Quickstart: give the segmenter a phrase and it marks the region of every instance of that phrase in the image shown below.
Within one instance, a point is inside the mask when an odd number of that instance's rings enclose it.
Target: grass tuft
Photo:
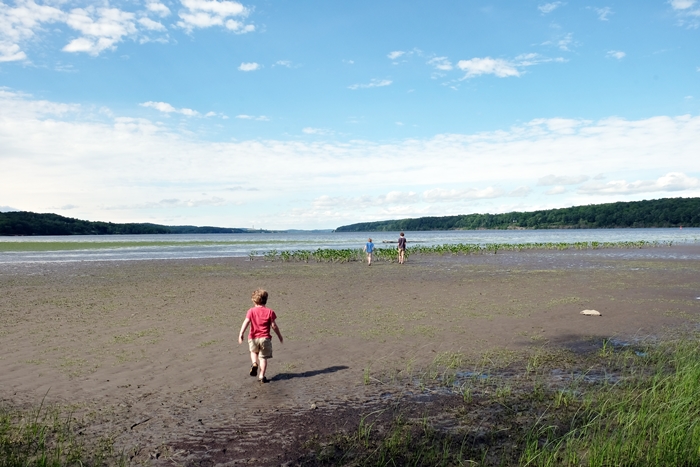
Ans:
[[[71,412],[64,413],[58,406],[46,406],[43,402],[38,408],[26,410],[4,407],[0,407],[0,467],[47,467],[113,465],[125,465],[124,457],[114,452],[112,440],[106,437],[92,438],[86,441],[81,435],[81,427]]]

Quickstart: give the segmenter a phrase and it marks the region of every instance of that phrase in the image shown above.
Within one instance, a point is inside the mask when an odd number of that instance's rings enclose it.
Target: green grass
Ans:
[[[696,341],[685,341],[656,348],[648,354],[650,374],[630,374],[628,379],[599,393],[590,392],[582,405],[579,413],[564,430],[538,423],[529,434],[526,449],[522,457],[522,465],[545,466],[694,466],[700,464],[700,347]]]
[[[46,406],[42,403],[37,409],[24,410],[4,407],[0,407],[0,467],[47,467],[117,465],[126,465],[124,457],[114,452],[112,440],[105,437],[82,437],[80,425],[71,412],[65,412],[56,406]]]
[[[494,370],[482,365],[485,360],[469,363],[460,353],[440,353],[426,369],[411,374],[403,381],[393,379],[393,385],[418,387],[427,394],[433,394],[440,387],[462,397],[462,405],[447,409],[436,406],[422,409],[412,402],[385,404],[382,409],[359,416],[357,430],[311,439],[307,447],[309,454],[302,459],[309,465],[408,466],[591,466],[700,466],[700,345],[697,338],[670,342],[642,348],[613,347],[608,340],[603,342],[601,351],[586,355],[536,352],[519,375],[501,376],[496,372],[489,377],[455,381],[455,370],[465,364],[475,365],[486,372]],[[554,384],[546,379],[553,369],[568,369],[570,380]],[[376,382],[385,388],[392,383],[389,378],[371,379],[367,367],[364,376],[365,385]],[[604,375],[616,375],[612,380]]]

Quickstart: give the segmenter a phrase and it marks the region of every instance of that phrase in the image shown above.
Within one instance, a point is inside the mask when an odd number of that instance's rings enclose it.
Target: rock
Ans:
[[[602,316],[600,312],[595,310],[584,310],[580,312],[580,314],[590,316]]]

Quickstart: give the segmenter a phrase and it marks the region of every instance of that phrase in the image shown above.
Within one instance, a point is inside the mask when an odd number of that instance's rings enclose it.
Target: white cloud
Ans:
[[[139,104],[139,105],[143,107],[152,108],[167,114],[172,113],[176,113],[181,114],[187,116],[200,116],[199,112],[188,108],[184,108],[178,109],[169,104],[170,103],[149,101]]]
[[[169,104],[164,102],[157,102],[149,101],[144,103],[138,104],[144,107],[149,107],[165,113],[171,113],[178,112],[176,108]]]
[[[559,49],[565,51],[570,51],[570,46],[572,45],[573,41],[573,34],[571,33],[567,33],[563,38],[559,39],[556,43]]]
[[[505,193],[502,189],[493,187],[488,187],[483,189],[472,188],[460,189],[447,189],[437,188],[425,191],[422,196],[427,203],[460,201],[470,199],[493,198],[503,197]]]
[[[537,65],[545,63],[555,62],[562,63],[566,61],[566,60],[560,57],[553,58],[547,57],[537,53],[525,53],[517,56],[514,61],[512,65],[519,67],[525,67]]]
[[[560,1],[555,1],[557,2],[553,2],[544,4],[538,6],[538,8],[543,14],[547,14],[550,13],[559,7],[564,3]]]
[[[316,135],[328,135],[333,134],[333,131],[326,129],[310,127],[306,127],[302,129],[303,134]]]
[[[272,66],[283,66],[289,68],[293,67],[292,66],[292,62],[289,60],[279,60]]]
[[[225,26],[227,29],[233,31],[238,34],[243,34],[255,31],[255,26],[251,24],[245,24],[241,22],[230,19],[226,21]]]
[[[628,182],[625,180],[617,180],[606,183],[594,182],[584,185],[579,188],[578,192],[582,194],[592,195],[609,194],[630,194],[664,192],[676,192],[700,188],[700,179],[695,177],[690,177],[681,172],[671,172],[655,180],[639,180],[632,182]]]
[[[495,59],[488,57],[483,58],[474,58],[467,60],[460,60],[457,64],[458,68],[466,72],[465,78],[469,78],[486,74],[492,74],[501,78],[513,76],[517,77],[521,75],[521,73],[512,62],[501,59]]]
[[[84,35],[71,41],[62,50],[68,52],[83,52],[93,55],[97,55],[101,52],[108,49],[114,49],[116,44],[122,41],[124,37],[135,34],[137,30],[134,19],[135,14],[114,8],[95,8],[91,6],[86,8],[77,8],[70,11],[66,19],[66,24],[73,29]]]
[[[609,58],[621,59],[625,57],[626,53],[622,51],[611,50],[607,52],[606,56]]]
[[[432,66],[439,70],[446,71],[452,70],[453,66],[451,62],[445,57],[435,57],[428,61],[427,63]]]
[[[245,120],[264,121],[269,121],[270,119],[266,116],[263,115],[259,116],[252,116],[244,114],[241,114],[236,116],[236,118]]]
[[[531,194],[532,193],[532,189],[530,187],[526,186],[522,186],[517,188],[509,193],[508,194],[509,197],[525,197]]]
[[[671,5],[674,10],[685,10],[690,8],[693,7],[696,2],[696,0],[670,0],[668,3]]]
[[[20,49],[19,45],[11,43],[4,42],[0,42],[0,62],[4,62],[24,60],[27,58],[26,54]]]
[[[320,196],[313,200],[311,207],[315,211],[333,211],[351,209],[365,209],[373,207],[385,207],[389,205],[403,205],[416,203],[420,201],[421,196],[414,192],[392,191],[384,194],[373,196],[368,195],[355,197],[332,196],[324,195]]]
[[[347,87],[352,90],[371,88],[388,86],[392,84],[392,80],[382,79],[384,80],[375,79],[371,79],[370,83],[364,84],[354,84]]]
[[[187,208],[193,208],[207,206],[223,206],[232,203],[221,197],[215,196],[216,197],[193,199],[188,199],[184,200],[176,198],[162,199],[159,201],[149,202],[145,202],[123,205],[125,204],[107,205],[103,206],[102,209],[109,210],[141,210]]]
[[[75,104],[56,103],[44,100],[36,100],[25,94],[8,91],[0,88],[0,111],[4,111],[20,119],[29,118],[44,118],[48,117],[59,118],[63,117],[74,116],[80,112],[82,106]]]
[[[38,45],[37,36],[56,32],[68,27],[70,38],[61,50],[70,53],[85,53],[95,56],[110,50],[115,50],[120,43],[130,39],[138,43],[171,41],[167,33],[169,27],[177,26],[189,33],[196,28],[220,26],[239,34],[254,31],[256,26],[243,22],[250,11],[236,1],[216,0],[182,0],[182,7],[176,24],[166,24],[161,20],[171,15],[169,7],[157,0],[147,0],[143,2],[124,2],[118,7],[111,6],[108,0],[93,2],[86,0],[46,0],[44,5],[37,4],[35,0],[15,0],[15,7],[0,2],[0,62],[29,60],[28,47]],[[52,29],[47,28],[47,24],[56,24]],[[131,8],[130,12],[123,8]]]
[[[138,20],[138,23],[148,30],[153,31],[166,31],[167,29],[163,24],[157,21],[152,20],[147,17],[143,17]]]
[[[700,8],[693,8],[697,5],[697,0],[671,0],[667,3],[671,4],[672,9],[676,11],[679,25],[694,29],[700,28]]]
[[[161,17],[168,17],[171,13],[170,9],[164,4],[157,1],[149,1],[146,6],[147,10]]]
[[[604,21],[609,21],[609,16],[613,14],[612,8],[608,7],[604,7],[602,8],[594,8],[594,9],[598,15],[599,20]]]
[[[567,192],[567,189],[563,186],[555,186],[549,190],[544,193],[547,195],[557,195],[562,194]]]
[[[79,35],[72,33],[73,37],[61,49],[66,52],[89,54],[95,56],[107,50],[114,50],[118,44],[129,38],[139,43],[154,42],[168,42],[168,25],[153,18],[167,18],[171,13],[169,7],[157,0],[146,0],[145,5],[138,5],[139,2],[126,2],[134,11],[127,11],[120,7],[110,7],[108,1],[92,2],[85,0],[48,0],[41,6],[34,0],[17,0],[14,7],[0,2],[0,62],[27,60],[28,56],[24,47],[39,42],[34,40],[37,34],[48,34],[47,24],[65,25]],[[242,22],[250,12],[238,2],[221,0],[182,0],[182,6],[176,26],[191,32],[194,28],[220,26],[239,34],[254,31],[256,26]],[[161,34],[154,37],[154,33]]]
[[[460,189],[454,189],[434,188],[423,192],[422,197],[422,201],[428,203],[456,202],[459,201],[481,199],[490,199],[506,197],[523,197],[527,196],[532,192],[531,188],[524,186],[519,187],[509,192],[501,188],[492,186],[480,189],[472,187]]]
[[[423,56],[423,51],[417,48],[412,49],[407,51],[393,51],[386,55],[391,61],[392,59],[394,66],[399,64],[398,58],[404,58],[400,61],[405,62],[410,57],[415,55],[418,56]]]
[[[246,24],[231,17],[239,17],[244,18],[248,16],[249,10],[239,3],[234,1],[220,0],[181,0],[184,9],[178,13],[181,20],[177,22],[177,25],[189,32],[196,28],[207,28],[215,26],[219,26],[224,27],[237,33],[245,33],[255,31],[255,26],[251,24]]]
[[[542,186],[567,185],[574,185],[582,183],[590,179],[587,175],[564,176],[556,176],[551,174],[546,176],[539,179],[537,185]]]
[[[19,44],[35,37],[36,32],[41,30],[43,24],[63,21],[65,15],[60,9],[46,5],[38,5],[32,0],[16,3],[15,8],[0,2],[0,62],[24,60],[28,57]]]
[[[466,134],[446,134],[388,142],[354,141],[333,142],[325,138],[254,139],[239,141],[205,141],[187,130],[187,120],[162,119],[165,123],[130,117],[112,118],[74,104],[45,101],[0,89],[0,167],[12,167],[12,171],[0,171],[0,195],[3,205],[44,212],[49,206],[80,205],[75,214],[96,220],[161,222],[176,215],[187,216],[187,222],[222,226],[222,218],[232,225],[251,225],[247,220],[264,216],[270,228],[319,225],[340,219],[345,223],[373,219],[513,210],[514,206],[537,208],[648,198],[655,193],[700,197],[700,185],[696,151],[700,144],[700,116],[661,116],[638,120],[611,118],[594,121],[567,119],[540,119],[496,131]],[[356,200],[371,194],[365,210],[353,206],[353,202],[323,218],[313,206],[313,201],[324,195],[334,199]],[[527,185],[554,173],[547,189],[562,186],[570,190],[550,199],[542,190],[528,191]],[[578,185],[566,185],[593,170],[597,174],[606,174],[606,179],[589,179]],[[265,173],[265,184],[252,185],[250,181],[259,179],[261,167],[275,167]],[[329,130],[308,127],[304,135],[320,135]],[[229,190],[232,186],[257,187],[259,191]],[[167,111],[176,106],[153,103]]]
[[[66,205],[59,206],[55,206],[49,207],[49,209],[54,210],[64,211],[79,208],[79,206],[71,204],[64,204]]]
[[[247,72],[251,71],[255,71],[261,68],[261,65],[255,62],[244,62],[237,68],[241,71]]]

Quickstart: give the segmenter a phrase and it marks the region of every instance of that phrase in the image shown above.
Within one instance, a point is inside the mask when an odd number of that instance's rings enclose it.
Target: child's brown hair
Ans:
[[[252,299],[255,304],[260,305],[265,305],[267,301],[268,297],[268,292],[262,289],[256,289],[252,294]]]

